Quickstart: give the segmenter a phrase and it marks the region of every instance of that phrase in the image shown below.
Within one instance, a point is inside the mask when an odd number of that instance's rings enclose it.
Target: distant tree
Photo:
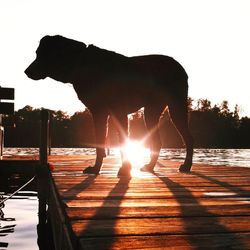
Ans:
[[[94,127],[92,115],[88,109],[84,109],[86,110],[82,112],[76,112],[70,119],[70,126],[69,126],[72,145],[72,146],[83,147],[93,147],[95,144],[95,140]]]
[[[207,99],[199,99],[195,108],[193,108],[193,99],[188,98],[187,102],[190,115],[190,119],[189,126],[195,142],[195,147],[204,147],[208,148],[212,147],[221,148],[250,148],[249,132],[250,130],[250,117],[244,117],[240,118],[239,114],[240,110],[238,105],[236,105],[233,112],[230,111],[228,101],[224,101],[219,105],[211,106],[211,102]],[[95,133],[94,133],[92,116],[89,110],[87,109],[82,112],[77,112],[70,117],[63,111],[56,111],[50,110],[51,117],[52,143],[53,147],[95,147]],[[18,110],[13,117],[7,116],[3,116],[3,124],[6,124],[5,128],[5,146],[20,147],[39,147],[40,123],[40,113],[41,109],[35,109],[28,105],[23,108]],[[182,140],[172,122],[167,107],[161,117],[159,122],[160,134],[163,147],[179,147],[183,146]],[[139,140],[143,138],[147,132],[144,121],[144,114],[143,109],[131,115],[129,123],[130,127],[130,138]],[[116,146],[118,142],[117,130],[113,119],[109,119],[108,143],[112,146]],[[14,120],[15,126],[10,122]],[[10,127],[8,124],[12,124]]]
[[[52,118],[54,122],[55,121],[61,121],[68,120],[70,118],[67,114],[67,113],[60,110],[58,111],[49,110]]]
[[[249,137],[250,131],[250,118],[248,117],[242,117],[240,121],[239,127],[238,140],[238,144],[240,148],[250,148],[250,135]]]
[[[193,111],[193,101],[195,100],[190,97],[188,97],[187,102],[188,112],[191,113],[189,112]]]
[[[30,106],[28,105],[23,108],[18,110],[15,114],[14,116],[15,126],[5,128],[5,146],[26,147],[38,147],[39,143],[40,123],[40,110],[38,109],[34,109]]]
[[[239,121],[240,118],[239,117],[240,109],[238,105],[236,104],[234,108],[234,110],[233,115],[235,119]]]
[[[205,112],[211,110],[211,102],[207,99],[199,99],[197,103],[197,110],[203,112]]]
[[[220,106],[219,108],[216,104],[212,107],[214,108],[211,108],[211,110],[214,114],[218,116],[221,111]]]
[[[171,118],[169,114],[168,108],[166,108],[163,113],[160,119],[159,125],[160,129],[160,133],[162,145],[162,147],[167,147],[172,148],[181,147],[183,146],[183,142],[176,128],[172,122]]]
[[[230,113],[230,111],[228,105],[228,101],[224,100],[221,105],[220,110],[221,108],[221,112],[220,113],[225,116],[229,115]]]
[[[65,112],[61,111],[56,111],[50,110],[50,115],[51,119],[50,124],[51,122],[51,139],[52,147],[69,147],[71,146],[70,133],[69,126],[70,122],[70,118]]]
[[[141,140],[146,134],[146,128],[144,120],[144,112],[142,109],[132,114],[129,120],[129,128],[130,138],[132,139]]]
[[[199,104],[196,111],[192,112],[192,118],[190,122],[191,130],[195,138],[195,146],[202,147],[222,147],[226,148],[231,147],[237,147],[237,138],[238,134],[239,120],[238,109],[236,108],[234,112],[230,112],[227,101],[223,101],[220,106],[215,105],[211,108],[211,102],[206,99],[199,99]]]

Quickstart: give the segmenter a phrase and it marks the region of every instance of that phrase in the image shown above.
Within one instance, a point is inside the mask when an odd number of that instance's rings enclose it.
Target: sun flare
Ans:
[[[125,144],[122,151],[123,151],[123,154],[124,160],[128,160],[131,163],[132,167],[132,172],[137,169],[137,170],[144,165],[148,158],[150,153],[149,149],[145,147],[143,141],[131,140],[128,139]]]

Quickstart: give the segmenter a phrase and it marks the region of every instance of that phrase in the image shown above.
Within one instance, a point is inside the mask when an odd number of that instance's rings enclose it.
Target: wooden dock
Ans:
[[[133,178],[117,178],[116,174],[120,165],[120,159],[113,157],[108,157],[105,162],[100,175],[96,176],[82,174],[82,170],[93,162],[93,156],[50,156],[49,161],[54,168],[51,176],[50,185],[49,212],[52,225],[56,249],[96,249],[100,250],[123,249],[233,249],[250,249],[250,168],[203,165],[199,164],[194,165],[192,174],[177,173],[179,162],[159,161],[154,174],[135,172]]]

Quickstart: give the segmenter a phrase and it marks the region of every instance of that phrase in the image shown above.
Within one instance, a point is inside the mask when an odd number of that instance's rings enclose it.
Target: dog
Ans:
[[[96,157],[95,164],[85,169],[83,173],[94,174],[98,174],[101,168],[105,155],[105,141],[107,125],[107,120],[110,114],[117,122],[119,140],[121,144],[125,143],[128,133],[128,122],[127,115],[136,111],[144,107],[144,117],[148,133],[151,153],[150,162],[141,168],[142,171],[152,172],[157,162],[161,146],[158,123],[163,110],[167,107],[172,121],[180,134],[186,146],[186,157],[184,162],[179,168],[179,172],[190,172],[192,164],[193,152],[193,139],[190,133],[188,125],[188,111],[187,107],[188,85],[188,76],[184,69],[176,60],[171,57],[160,55],[152,55],[128,57],[114,52],[99,48],[93,45],[86,46],[84,43],[57,35],[43,37],[36,52],[37,57],[25,71],[26,75],[33,80],[39,80],[48,77],[61,82],[72,84],[79,98],[82,102],[92,113],[96,137]],[[131,165],[127,160],[123,160],[118,175],[129,175]]]

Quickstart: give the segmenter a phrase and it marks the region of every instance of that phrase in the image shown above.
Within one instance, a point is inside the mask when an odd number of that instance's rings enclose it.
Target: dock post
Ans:
[[[41,165],[47,165],[48,163],[48,156],[49,134],[49,111],[44,109],[42,109],[41,112],[41,123],[40,146],[40,161]]]
[[[1,161],[3,157],[3,153],[4,139],[4,128],[5,127],[1,126],[1,121],[0,122],[0,159]],[[1,120],[1,115],[0,114],[0,118]]]
[[[52,126],[51,128],[52,121],[51,123],[52,119],[52,115],[50,111],[48,115],[48,121],[49,119],[48,124],[48,138],[47,136],[48,140],[48,155],[51,155],[51,136]]]
[[[40,163],[37,170],[37,175],[38,193],[39,205],[38,210],[39,220],[39,224],[45,224],[47,220],[47,205],[49,189],[48,188],[48,182],[49,174],[48,161],[49,129],[49,114],[48,110],[43,109],[42,111],[41,109],[41,117],[40,138],[40,148],[39,152],[40,156]]]

